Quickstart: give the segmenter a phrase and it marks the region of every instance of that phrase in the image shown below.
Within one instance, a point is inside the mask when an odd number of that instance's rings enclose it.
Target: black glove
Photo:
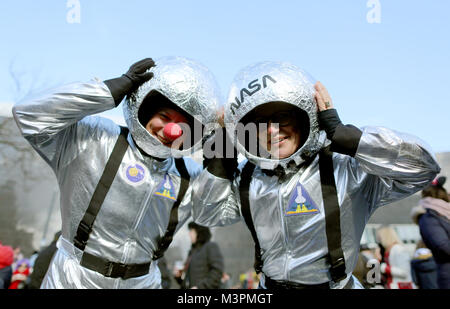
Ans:
[[[318,116],[320,129],[324,129],[327,134],[327,138],[332,142],[330,149],[332,151],[340,153],[354,157],[356,153],[362,133],[362,131],[356,127],[351,125],[343,125],[337,113],[336,109],[329,109],[318,113]]]
[[[238,153],[234,147],[233,143],[228,136],[224,127],[216,131],[212,139],[203,144],[204,149],[208,147],[208,151],[212,150],[215,154],[213,158],[209,158],[205,157],[205,149],[204,151],[203,166],[205,168],[212,174],[218,177],[226,179],[233,180],[237,171],[238,163],[237,159]],[[215,143],[221,143],[222,147],[215,147],[218,145]],[[208,144],[213,143],[213,146]]]
[[[153,76],[153,72],[147,72],[149,69],[155,66],[155,62],[150,58],[146,58],[135,63],[131,66],[127,72],[120,77],[104,81],[111,93],[114,99],[116,106],[118,106],[121,102],[125,96],[131,93],[144,83],[151,79]]]

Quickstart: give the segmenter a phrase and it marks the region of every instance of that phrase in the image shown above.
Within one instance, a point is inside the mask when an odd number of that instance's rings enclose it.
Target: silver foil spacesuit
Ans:
[[[178,57],[164,57],[156,60],[156,65],[150,69],[155,75],[130,95],[124,103],[124,115],[129,131],[126,138],[127,148],[108,193],[97,215],[84,252],[74,245],[74,238],[114,146],[121,130],[113,121],[92,115],[114,108],[115,103],[110,90],[104,82],[96,79],[88,82],[70,84],[13,106],[14,117],[23,135],[54,171],[59,185],[62,223],[62,235],[58,242],[58,248],[41,287],[48,288],[160,288],[160,273],[156,261],[152,261],[159,240],[165,233],[168,226],[171,209],[175,202],[180,186],[180,173],[176,166],[174,157],[180,157],[201,148],[201,141],[184,150],[169,149],[150,134],[138,120],[138,110],[149,92],[155,91],[163,95],[180,108],[203,123],[214,122],[216,106],[219,102],[219,88],[212,74],[203,66],[189,59]],[[109,277],[80,265],[84,253],[96,259],[100,258],[121,265],[140,265],[151,262],[147,273],[136,277]],[[178,208],[178,229],[191,216],[191,185]],[[191,159],[182,158],[192,181],[202,168]]]
[[[341,246],[345,260],[344,280],[333,281],[329,269],[326,227],[319,166],[319,151],[338,142],[328,138],[326,132],[320,128],[317,107],[314,97],[314,81],[308,74],[291,64],[278,62],[263,62],[246,67],[238,73],[233,82],[225,108],[225,122],[227,133],[234,142],[236,149],[247,158],[239,164],[237,176],[232,180],[218,176],[209,168],[204,170],[196,180],[193,199],[193,215],[196,223],[207,226],[223,226],[233,224],[243,219],[240,185],[243,167],[250,161],[256,166],[251,176],[248,194],[249,207],[259,243],[263,263],[260,284],[264,289],[266,279],[310,285],[326,284],[329,288],[363,288],[351,274],[357,262],[360,242],[365,225],[374,211],[380,207],[408,196],[420,190],[431,182],[440,169],[429,147],[417,138],[382,127],[349,128],[358,131],[354,149],[344,154],[334,151],[331,156],[340,213]],[[237,136],[237,124],[254,108],[269,102],[285,102],[297,107],[307,113],[309,120],[309,135],[303,145],[290,157],[278,160],[259,156],[249,151]],[[342,125],[336,129],[334,136],[341,136],[346,127]]]

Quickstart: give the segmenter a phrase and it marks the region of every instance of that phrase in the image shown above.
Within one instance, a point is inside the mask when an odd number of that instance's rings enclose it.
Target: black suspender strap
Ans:
[[[78,227],[74,241],[74,245],[79,249],[84,251],[95,221],[97,215],[111,186],[119,168],[128,146],[127,137],[128,129],[121,126],[121,132],[112,151],[99,182],[95,190],[85,214]],[[88,252],[84,252],[80,264],[107,277],[127,279],[147,274],[150,266],[150,262],[141,264],[125,264],[108,261],[88,253]],[[187,170],[183,158],[175,159],[176,166],[181,176],[181,182],[177,200],[171,210],[169,225],[165,234],[160,240],[158,244],[158,248],[155,253],[154,260],[160,258],[169,246],[173,238],[178,222],[178,208],[186,193],[189,186],[190,176]]]
[[[111,153],[99,182],[94,192],[87,210],[78,227],[74,241],[74,245],[80,250],[84,251],[95,220],[98,213],[109,190],[128,147],[127,137],[128,129],[124,127],[121,127],[121,132]]]
[[[341,244],[340,212],[334,175],[334,170],[332,158],[332,152],[327,148],[320,152],[319,157],[319,165],[322,191],[325,213],[327,242],[331,267],[330,268],[330,274],[334,282],[338,282],[342,280],[346,277],[345,268],[346,270],[345,261]],[[240,185],[240,195],[242,215],[255,243],[255,269],[258,273],[262,271],[263,264],[261,254],[261,250],[250,211],[249,196],[249,190],[250,184],[255,167],[252,163],[247,162],[242,171]]]
[[[190,180],[190,176],[186,168],[183,158],[176,158],[175,163],[176,167],[179,172],[181,177],[180,188],[178,194],[177,199],[172,208],[170,213],[170,217],[168,227],[164,236],[159,239],[157,249],[154,253],[153,260],[156,260],[162,257],[169,246],[172,242],[175,231],[178,224],[178,209],[188,189]]]
[[[255,244],[255,259],[254,266],[256,273],[261,273],[263,264],[262,261],[261,250],[258,238],[256,232],[251,214],[250,208],[249,197],[249,192],[250,184],[255,167],[256,166],[249,161],[248,160],[242,171],[240,183],[240,190],[241,210],[246,224],[250,231]]]
[[[322,195],[324,203],[326,227],[326,232],[329,256],[330,264],[330,273],[334,282],[338,282],[346,278],[346,271],[345,260],[341,244],[340,208],[338,201],[336,186],[334,175],[334,170],[332,157],[332,153],[328,148],[324,148],[319,154],[319,161]]]
[[[83,253],[80,263],[82,266],[99,273],[106,277],[127,279],[144,275],[148,273],[151,262],[140,264],[126,264],[108,261],[84,251],[98,213],[110,188],[115,177],[128,147],[127,137],[128,133],[128,129],[121,126],[121,132],[111,153],[99,182],[94,192],[87,210],[79,225],[74,241],[74,245],[84,252]]]

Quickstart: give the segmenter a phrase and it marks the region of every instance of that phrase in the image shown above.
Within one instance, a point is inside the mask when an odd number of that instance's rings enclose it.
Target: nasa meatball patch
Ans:
[[[140,185],[145,182],[148,176],[148,172],[147,168],[143,165],[137,163],[135,164],[127,164],[122,170],[122,176],[127,183],[133,186],[137,186]]]

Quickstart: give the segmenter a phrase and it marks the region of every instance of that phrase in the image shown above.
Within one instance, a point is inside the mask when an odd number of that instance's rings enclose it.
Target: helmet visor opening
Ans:
[[[310,121],[307,113],[296,106],[283,102],[271,102],[261,105],[255,108],[242,118],[237,128],[237,134],[238,142],[245,147],[246,151],[253,155],[264,158],[279,159],[286,158],[293,154],[304,145],[308,138],[310,133]]]
[[[138,119],[141,125],[145,128],[151,119],[158,113],[165,109],[170,109],[182,115],[187,120],[184,124],[180,122],[185,139],[180,147],[180,150],[186,150],[190,148],[201,139],[201,134],[194,134],[196,130],[202,130],[203,128],[202,124],[192,116],[178,106],[161,93],[155,90],[153,90],[146,96],[138,110]]]

